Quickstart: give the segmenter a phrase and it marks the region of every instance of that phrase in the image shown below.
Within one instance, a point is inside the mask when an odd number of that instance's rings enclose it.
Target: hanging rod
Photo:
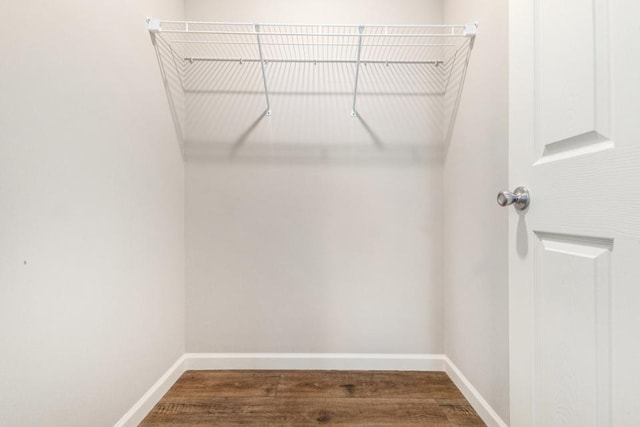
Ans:
[[[271,63],[303,63],[324,64],[328,63],[333,64],[357,64],[358,60],[323,60],[319,59],[315,60],[311,59],[266,59],[262,60],[258,59],[230,58],[211,58],[187,57],[182,60],[192,63],[195,62],[239,62],[240,64],[245,63],[258,63],[262,61],[266,64]],[[444,64],[444,60],[414,61],[395,61],[391,60],[387,61],[381,60],[363,60],[361,64],[368,65],[366,64],[403,65],[433,65],[438,66]]]
[[[317,46],[324,47],[328,46],[332,47],[358,47],[358,43],[332,43],[329,45],[326,43],[313,43],[291,42],[262,42],[262,46]],[[453,43],[386,43],[377,43],[374,45],[368,45],[368,47],[373,47],[377,48],[384,47],[453,47],[457,45]],[[255,45],[255,42],[225,41],[193,40],[185,40],[169,39],[168,41],[175,44],[191,44],[214,45]]]

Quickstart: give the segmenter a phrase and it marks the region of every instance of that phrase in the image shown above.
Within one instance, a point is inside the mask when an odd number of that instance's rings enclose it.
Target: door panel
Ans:
[[[607,425],[609,417],[610,329],[610,290],[612,241],[572,236],[537,234],[538,239],[534,256],[536,266],[534,288],[534,329],[535,353],[534,360],[535,414],[536,424],[544,426],[572,426]]]
[[[509,276],[511,425],[518,427],[539,426],[640,426],[640,411],[636,408],[640,370],[636,355],[640,354],[640,138],[640,35],[637,18],[640,14],[640,2],[628,0],[510,0],[510,73],[509,164],[510,188],[525,184],[531,192],[531,205],[526,212],[510,212],[510,269]]]
[[[535,5],[534,39],[535,49],[534,77],[535,81],[535,133],[536,153],[544,158],[572,151],[577,155],[608,148],[600,142],[610,139],[610,97],[609,46],[607,0],[565,0],[560,2],[556,0],[536,0]],[[567,157],[562,155],[558,160]]]

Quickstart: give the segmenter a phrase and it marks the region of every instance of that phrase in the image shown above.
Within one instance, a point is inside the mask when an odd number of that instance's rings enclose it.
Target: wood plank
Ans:
[[[464,397],[444,372],[407,372],[385,371],[354,372],[342,371],[294,371],[283,373],[281,381],[277,389],[278,397],[334,398],[340,397],[347,398],[373,397],[380,398],[394,398],[398,397],[424,399],[459,399]]]
[[[337,398],[325,399],[291,398],[282,399],[264,398],[214,398],[200,399],[168,399],[157,406],[141,425],[145,427],[159,426],[238,425],[278,425],[282,426],[307,425],[366,425],[370,426],[393,425],[448,426],[450,422],[442,408],[430,400],[424,401],[417,399],[372,399],[368,398],[348,399]]]
[[[465,403],[459,404],[439,405],[444,412],[452,425],[461,426],[483,426],[485,425],[481,419],[470,405],[465,401]]]
[[[281,373],[277,371],[186,371],[168,392],[166,396],[186,396],[197,397],[204,396],[231,397],[271,397],[275,396],[277,386],[281,377]]]

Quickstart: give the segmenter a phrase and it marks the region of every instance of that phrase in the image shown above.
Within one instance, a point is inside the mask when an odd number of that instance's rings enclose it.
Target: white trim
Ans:
[[[444,371],[445,357],[439,354],[356,354],[334,353],[186,353],[186,370],[256,369],[269,370],[361,370]]]
[[[162,376],[129,410],[113,427],[134,427],[139,425],[144,418],[185,371],[185,355],[182,355]]]
[[[187,370],[236,370],[247,369],[270,370],[381,370],[404,371],[442,371],[446,372],[488,427],[507,427],[507,425],[446,355],[440,354],[359,354],[337,353],[185,353],[168,370],[113,427],[130,427],[137,426],[183,373]]]
[[[447,356],[443,356],[445,361],[445,371],[454,383],[460,390],[465,397],[476,411],[482,420],[486,423],[488,427],[508,427],[507,422],[506,424],[463,374]]]

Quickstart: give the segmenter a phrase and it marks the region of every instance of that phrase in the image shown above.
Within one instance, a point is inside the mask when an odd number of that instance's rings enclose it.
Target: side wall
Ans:
[[[112,426],[184,352],[184,169],[153,48],[144,21],[146,14],[181,18],[184,10],[182,0],[55,1],[29,0],[3,3],[0,48],[3,57],[0,72],[0,386],[0,426]]]
[[[194,352],[442,353],[442,281],[441,276],[442,188],[441,165],[382,160],[308,163],[303,159],[239,161],[209,160],[192,156],[187,163],[187,351]],[[361,24],[441,23],[442,5],[441,0],[363,1],[295,1],[289,0],[228,2],[220,0],[186,0],[187,19],[220,21]],[[291,121],[286,139],[296,138],[296,123]]]
[[[497,192],[508,184],[508,53],[507,0],[445,0],[444,22],[479,21],[479,32],[471,59],[454,133],[447,155],[444,168],[444,202],[445,352],[488,402],[505,421],[509,420],[508,357],[508,229],[507,210],[497,206],[495,199]]]

